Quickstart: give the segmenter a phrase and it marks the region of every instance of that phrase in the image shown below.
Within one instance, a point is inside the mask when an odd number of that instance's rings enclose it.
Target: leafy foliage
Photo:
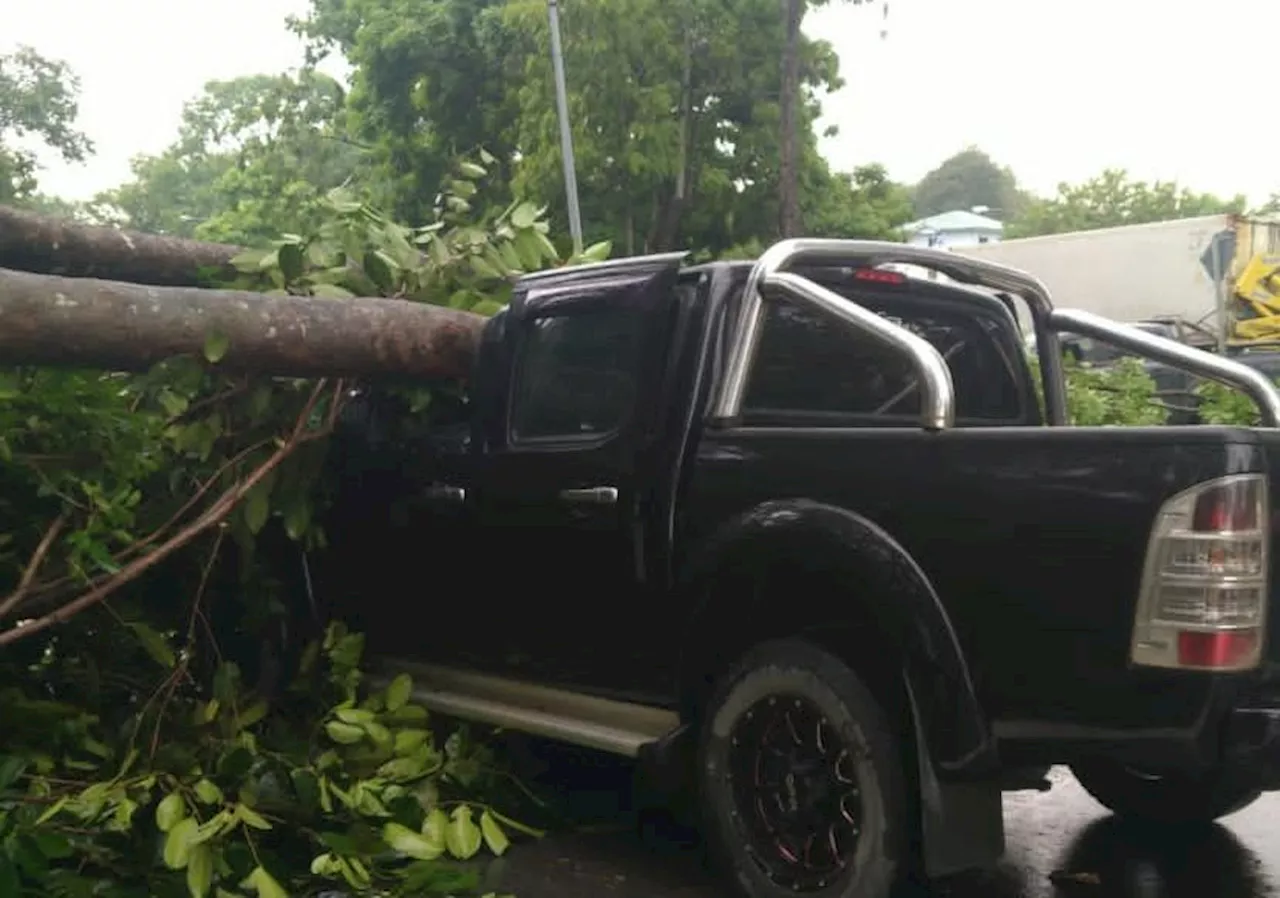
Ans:
[[[142,376],[10,368],[0,379],[0,712],[6,736],[0,759],[0,894],[279,898],[335,881],[354,892],[417,895],[459,886],[453,861],[505,851],[514,824],[493,807],[473,803],[496,783],[493,759],[460,733],[438,742],[406,679],[369,685],[359,673],[363,638],[335,625],[296,658],[276,638],[281,620],[296,618],[297,598],[279,566],[280,545],[308,552],[323,550],[327,437],[352,384],[227,375],[217,365],[229,347],[224,335],[210,332],[200,357],[174,357]],[[453,162],[425,227],[403,227],[340,187],[320,200],[325,217],[306,235],[286,235],[236,258],[244,286],[341,300],[353,294],[393,296],[491,314],[507,300],[511,274],[559,263],[542,208],[520,201],[493,210],[473,206],[492,156]],[[610,247],[600,243],[572,262],[605,257]],[[421,409],[431,394],[418,386],[410,390]],[[280,667],[294,664],[282,687]]]
[[[441,859],[468,860],[484,849],[499,856],[509,847],[508,827],[525,828],[490,808],[457,797],[481,783],[490,758],[457,732],[441,745],[427,727],[427,711],[411,701],[412,681],[404,675],[376,688],[364,688],[360,669],[362,637],[336,625],[307,650],[287,697],[287,713],[245,689],[234,662],[220,664],[208,690],[165,696],[166,739],[148,744],[143,726],[114,734],[75,706],[45,701],[40,709],[43,725],[52,724],[64,738],[38,754],[0,756],[0,830],[10,829],[0,856],[0,882],[6,895],[41,894],[45,882],[67,894],[98,894],[103,883],[114,885],[119,895],[147,895],[153,898],[255,895],[272,898],[311,889],[313,883],[337,880],[353,891],[405,895],[456,882],[459,875],[438,863]],[[179,670],[177,655],[164,634],[149,632],[161,666]],[[33,723],[31,708],[20,701],[0,702],[9,726]],[[42,674],[61,663],[53,654],[30,672]]]
[[[78,106],[79,81],[64,62],[47,59],[30,47],[21,46],[11,53],[0,55],[0,203],[28,203],[37,200],[37,162],[29,148],[14,146],[14,141],[34,137],[59,153],[66,161],[81,161],[92,152],[93,146],[86,136],[75,128]]]
[[[297,229],[312,229],[325,219],[325,195],[361,169],[365,151],[345,138],[341,123],[347,97],[339,84],[321,73],[307,70],[299,75],[253,76],[208,83],[203,94],[185,106],[177,141],[160,155],[135,157],[132,164],[134,180],[97,196],[91,210],[95,218],[151,232],[240,244],[257,243],[276,235],[284,222]]]
[[[998,165],[988,154],[976,147],[969,147],[950,157],[925,175],[914,187],[912,193],[916,216],[922,218],[950,211],[967,210],[985,206],[993,211],[993,215],[1002,220],[1016,217],[1026,205],[1027,196],[1019,187],[1014,173],[1007,167]]]
[[[1209,194],[1197,193],[1174,182],[1150,182],[1134,180],[1124,171],[1111,168],[1092,180],[1076,185],[1060,184],[1055,198],[1035,200],[1009,227],[1007,237],[1022,237],[1153,222],[1225,212],[1243,212],[1246,198],[1240,196],[1227,200]]]
[[[1067,379],[1068,417],[1075,426],[1099,426],[1112,425],[1151,426],[1165,423],[1167,413],[1156,398],[1156,383],[1137,359],[1127,357],[1106,368],[1093,368],[1068,359],[1064,360]]]

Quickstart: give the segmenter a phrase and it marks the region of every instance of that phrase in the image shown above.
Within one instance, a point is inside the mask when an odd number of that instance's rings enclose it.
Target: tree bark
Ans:
[[[785,36],[783,52],[780,99],[779,220],[780,237],[784,239],[800,235],[802,227],[799,208],[799,178],[798,169],[799,135],[797,123],[800,100],[800,28],[804,13],[805,0],[781,0]]]
[[[402,300],[375,298],[335,300],[182,287],[145,286],[104,280],[57,277],[0,269],[0,364],[29,364],[141,372],[165,359],[184,354],[202,355],[212,334],[216,342],[227,341],[219,368],[285,376],[377,376],[456,380],[468,378],[484,318],[467,312]]]
[[[0,206],[0,268],[72,277],[93,277],[158,286],[197,286],[211,282],[209,276],[228,279],[236,274],[228,261],[242,250],[238,247],[89,225]]]

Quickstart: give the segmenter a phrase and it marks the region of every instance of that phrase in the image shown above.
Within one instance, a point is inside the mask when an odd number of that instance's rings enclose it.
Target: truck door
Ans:
[[[651,555],[652,487],[662,479],[657,462],[662,434],[657,398],[668,356],[681,254],[627,260],[518,287],[508,324],[510,371],[504,401],[489,404],[494,417],[485,424],[484,450],[476,460],[476,519],[485,557],[486,609],[482,640],[488,666],[516,676],[569,685],[580,683],[633,692],[634,656],[646,647],[634,645]]]

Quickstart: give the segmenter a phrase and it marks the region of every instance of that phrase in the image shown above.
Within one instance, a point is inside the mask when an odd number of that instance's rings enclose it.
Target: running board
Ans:
[[[384,684],[402,671],[414,679],[413,699],[430,710],[469,721],[479,722],[628,757],[638,757],[641,747],[673,732],[679,725],[679,715],[667,710],[601,698],[530,683],[445,667],[390,660],[383,664],[383,675],[372,678]]]

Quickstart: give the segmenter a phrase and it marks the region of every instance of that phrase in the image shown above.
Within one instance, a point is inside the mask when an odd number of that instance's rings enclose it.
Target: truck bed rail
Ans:
[[[1000,264],[929,248],[877,241],[803,238],[775,242],[754,265],[745,286],[740,313],[731,338],[724,381],[713,408],[714,417],[725,422],[739,417],[765,316],[763,288],[776,289],[809,306],[816,306],[907,354],[919,373],[923,399],[921,424],[928,429],[945,429],[954,419],[954,396],[948,371],[944,387],[933,358],[916,343],[928,343],[887,321],[873,322],[866,316],[880,317],[801,276],[784,272],[796,263],[822,263],[871,268],[891,263],[914,265],[937,271],[961,283],[1018,295],[1027,303],[1034,324],[1041,365],[1048,423],[1058,425],[1066,424],[1066,402],[1059,333],[1068,332],[1100,339],[1149,358],[1243,391],[1258,404],[1265,427],[1280,427],[1280,391],[1267,377],[1245,365],[1084,311],[1055,308],[1045,284],[1031,274]]]

